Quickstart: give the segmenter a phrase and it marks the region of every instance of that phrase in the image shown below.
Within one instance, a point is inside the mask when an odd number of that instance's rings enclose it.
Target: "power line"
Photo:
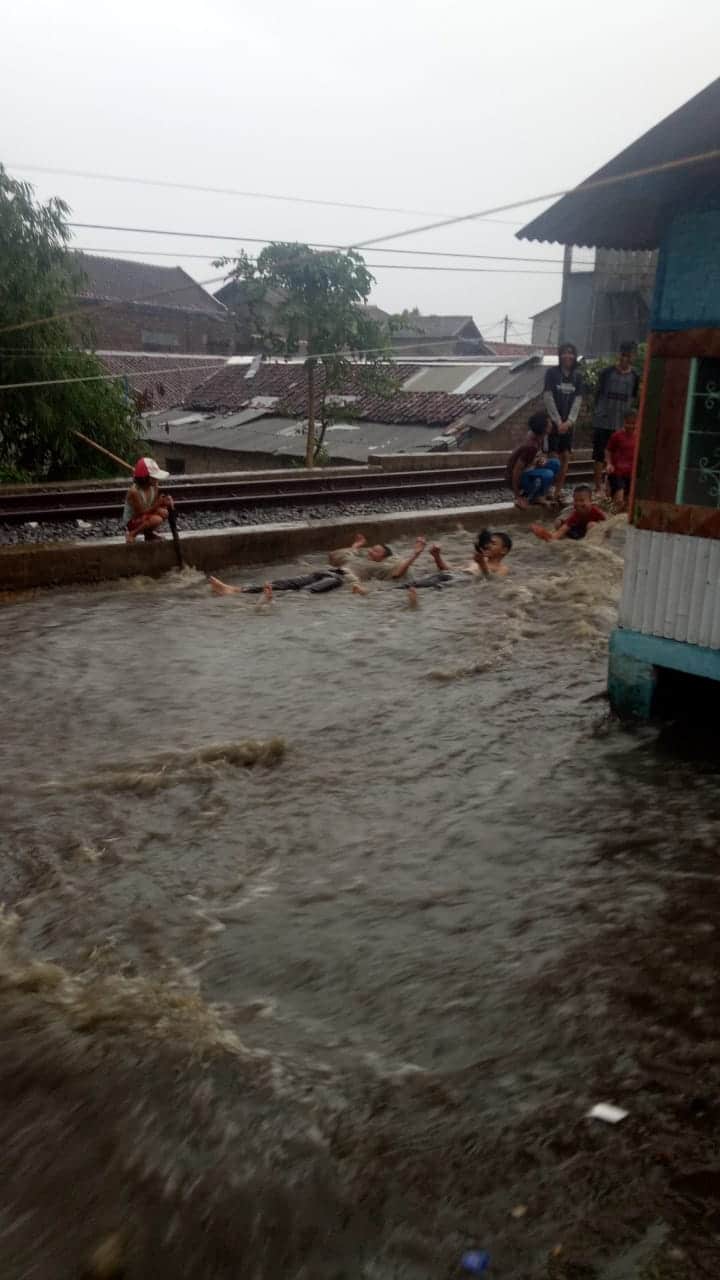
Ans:
[[[60,378],[26,381],[15,383],[0,383],[0,391],[110,380],[141,378],[147,378],[153,371],[141,371],[134,369],[99,375],[73,376]],[[403,347],[382,347],[358,349],[346,353],[351,357],[379,354],[406,356],[406,360],[398,363],[413,362],[413,355]],[[454,337],[445,340],[428,337],[413,340],[413,346],[428,344],[436,346],[456,344],[458,338]],[[227,360],[221,365],[216,362],[202,366],[191,366],[192,370],[199,373],[209,370],[217,373],[229,367],[243,367],[229,365]],[[188,365],[170,369],[160,368],[156,370],[159,379],[171,373],[187,371]],[[335,350],[323,353],[309,353],[313,359],[329,358],[341,354]],[[63,354],[78,354],[69,351]],[[286,364],[291,362],[283,361],[278,363]]]
[[[284,243],[297,243],[250,236],[199,232],[103,224],[93,224],[69,221],[68,226],[75,230],[95,230],[185,238],[208,239],[233,242],[237,244],[248,243],[266,245]],[[476,260],[516,261],[562,265],[562,260],[556,257],[547,258],[525,255],[508,255],[439,251],[416,249],[391,249],[378,247],[376,252],[403,255],[421,256]],[[347,252],[347,246],[328,242],[303,242],[311,249]],[[575,261],[574,266],[594,266],[589,260]],[[130,250],[107,250],[107,252],[133,252]]]
[[[562,269],[552,270],[543,269],[535,271],[524,268],[496,268],[456,267],[443,265],[394,263],[365,263],[365,266],[372,271],[390,269],[412,271],[431,271],[465,273],[488,273],[538,275],[562,275]],[[105,254],[141,252],[137,250],[83,248],[77,247],[78,252],[101,255]],[[155,255],[179,258],[189,258],[207,260],[213,260],[213,255],[205,255],[181,253],[177,254],[166,253]],[[532,259],[518,259],[522,261],[532,261]],[[249,259],[252,265],[256,259]]]
[[[7,169],[100,181],[231,196],[356,210],[362,211],[424,216],[441,216],[426,210],[378,206],[369,204],[340,201],[264,192],[245,191],[237,189],[130,176],[101,173],[89,171],[8,162]],[[517,227],[518,223],[503,223]]]
[[[116,373],[93,375],[76,376],[14,383],[0,383],[0,390],[10,390],[49,386],[92,382],[129,379],[133,377],[146,376],[136,371],[130,370]],[[226,366],[215,363],[211,365],[199,366],[192,366],[194,372],[200,373],[209,370],[218,371]],[[186,365],[172,369],[157,370],[158,375],[166,376],[171,373],[176,373],[188,370]]]
[[[714,159],[720,158],[720,148],[632,171],[615,176],[583,183],[576,187],[559,190],[517,201],[507,203],[473,213],[442,219],[438,221],[356,243],[349,247],[356,249],[363,249],[392,240],[465,222],[482,219],[491,214],[505,211],[548,200],[560,198],[568,194],[581,194],[656,173],[669,171]]]

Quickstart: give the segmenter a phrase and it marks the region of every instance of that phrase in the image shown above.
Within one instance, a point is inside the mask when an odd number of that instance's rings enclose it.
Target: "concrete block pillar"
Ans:
[[[656,694],[658,667],[647,659],[624,652],[621,645],[613,642],[616,636],[622,636],[622,632],[615,632],[611,637],[609,658],[608,681],[608,694],[611,707],[621,718],[648,720],[652,714]]]

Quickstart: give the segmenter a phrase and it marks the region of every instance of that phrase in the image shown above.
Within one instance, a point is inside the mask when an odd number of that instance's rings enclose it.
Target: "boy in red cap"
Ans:
[[[146,541],[160,540],[160,535],[155,531],[168,518],[168,514],[173,505],[172,497],[159,492],[158,481],[167,478],[169,473],[160,469],[158,465],[152,458],[145,457],[138,460],[133,471],[133,482],[127,492],[123,512],[123,522],[126,532],[126,542],[130,544],[134,543],[138,535],[142,533]]]

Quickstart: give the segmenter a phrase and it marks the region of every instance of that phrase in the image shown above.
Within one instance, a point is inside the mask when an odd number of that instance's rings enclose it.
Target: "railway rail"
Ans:
[[[466,490],[481,489],[492,490],[506,487],[505,468],[498,465],[421,471],[374,472],[360,476],[329,476],[319,473],[275,480],[217,479],[194,482],[186,480],[162,486],[173,497],[178,514],[202,511],[219,512],[246,507],[305,506],[384,499],[453,495]],[[37,523],[105,519],[120,515],[126,487],[113,485],[105,488],[45,489],[40,492],[0,493],[0,523],[18,525],[33,521]],[[592,477],[592,464],[578,460],[570,464],[568,479],[576,483]]]

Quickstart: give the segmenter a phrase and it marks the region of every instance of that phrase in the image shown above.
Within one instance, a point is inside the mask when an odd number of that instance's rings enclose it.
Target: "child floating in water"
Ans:
[[[123,512],[123,522],[126,532],[126,542],[130,544],[134,543],[138,535],[142,533],[146,541],[158,541],[161,536],[155,531],[168,518],[168,514],[173,505],[172,497],[159,492],[158,481],[167,478],[169,473],[160,469],[157,463],[151,458],[144,457],[138,460],[133,471],[133,482],[127,492]]]
[[[219,595],[267,592],[268,587],[275,591],[298,591],[306,589],[313,594],[324,593],[348,585],[357,594],[367,594],[361,583],[370,580],[389,580],[404,577],[408,570],[425,549],[426,541],[423,536],[417,537],[413,552],[404,558],[395,555],[390,547],[385,544],[368,545],[364,535],[357,533],[351,547],[331,551],[328,556],[331,567],[305,574],[273,581],[262,585],[254,584],[239,587],[226,584],[216,577],[209,578],[212,593]]]
[[[508,568],[503,562],[505,557],[512,548],[512,540],[508,534],[502,531],[493,531],[485,528],[477,536],[474,543],[474,554],[469,563],[461,567],[450,566],[444,559],[440,545],[436,543],[429,548],[429,553],[435,562],[437,568],[436,572],[400,585],[405,588],[413,591],[419,588],[433,588],[440,589],[446,586],[471,581],[473,577],[507,576]]]
[[[606,520],[605,513],[592,503],[592,488],[588,485],[582,484],[575,487],[573,494],[573,508],[569,515],[560,518],[556,528],[552,532],[544,526],[536,524],[531,525],[532,532],[543,541],[552,541],[568,538],[575,540],[583,539],[590,524]]]

